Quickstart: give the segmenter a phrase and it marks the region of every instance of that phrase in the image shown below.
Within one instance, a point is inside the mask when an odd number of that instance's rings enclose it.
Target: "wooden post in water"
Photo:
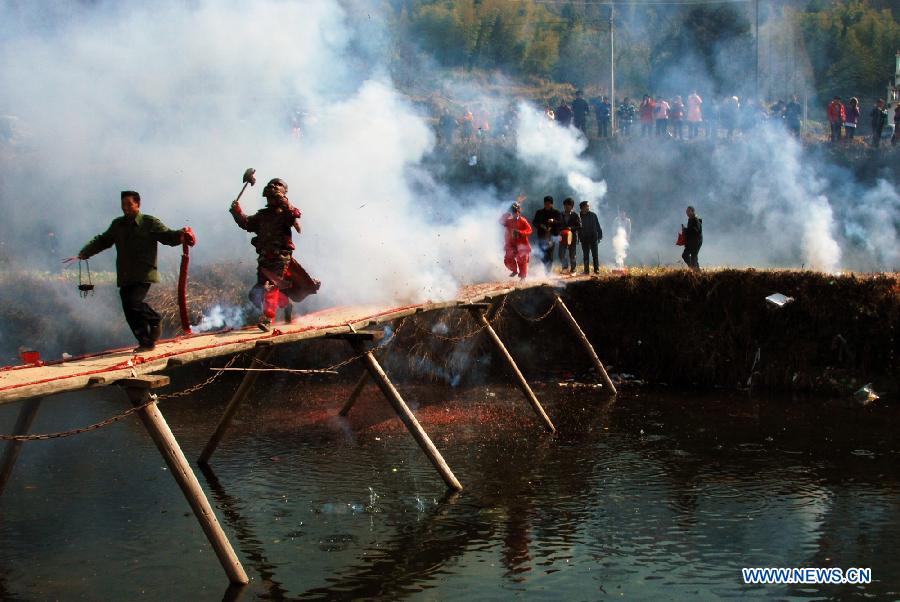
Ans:
[[[190,465],[155,402],[147,405],[137,412],[139,417],[168,465],[170,472],[180,487],[216,554],[231,583],[240,584],[247,584],[249,579],[233,549],[203,491]],[[143,377],[121,380],[118,384],[124,388],[134,406],[140,406],[150,401],[150,389],[168,385],[170,378],[160,375],[151,375]]]
[[[227,430],[238,408],[247,396],[261,373],[254,371],[247,371],[240,384],[227,405],[213,434],[207,443],[198,459],[198,463],[207,464]],[[267,360],[275,348],[269,342],[261,341],[258,345],[258,349],[251,364],[251,368],[257,367]]]
[[[557,305],[563,317],[576,337],[581,343],[591,360],[603,384],[603,386],[608,396],[613,397],[617,396],[617,391],[608,374],[592,345],[567,307],[560,296],[554,290]]]
[[[514,375],[519,387],[547,430],[552,433],[556,432],[556,428],[548,416],[513,358],[483,312],[481,306],[467,306],[473,316],[481,325],[488,335]]]
[[[356,402],[361,394],[370,378],[370,375],[368,371],[364,371],[357,382],[347,401],[339,412],[340,416],[345,417],[348,415],[350,410]]]
[[[423,429],[370,350],[367,351],[364,343],[360,337],[350,334],[345,336],[355,353],[360,355],[368,372],[371,376],[411,434],[449,487],[455,490],[462,490],[462,486],[453,474],[449,467],[427,434]]]
[[[16,462],[24,441],[7,441],[2,459],[0,459],[0,496],[2,494]],[[27,434],[34,420],[41,403],[41,397],[28,399],[24,402],[19,414],[15,425],[12,434],[17,436]]]

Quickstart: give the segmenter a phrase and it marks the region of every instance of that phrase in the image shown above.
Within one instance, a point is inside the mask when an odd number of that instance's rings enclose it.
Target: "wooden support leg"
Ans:
[[[353,348],[355,353],[361,355],[367,370],[400,418],[448,486],[455,490],[462,490],[462,486],[453,474],[443,458],[402,398],[374,356],[371,351],[367,351],[364,343],[356,337],[348,337],[348,341]]]
[[[185,496],[215,552],[231,583],[240,584],[247,584],[249,579],[224,532],[195,475],[163,416],[155,403],[151,403],[136,413],[142,422],[165,460],[172,474]],[[150,389],[168,384],[169,378],[161,375],[141,378],[129,379],[119,382],[125,389],[133,405],[138,406],[150,400]]]
[[[24,441],[8,441],[4,451],[2,459],[0,459],[0,494],[1,496],[7,483],[22,447]],[[25,401],[21,409],[12,433],[14,435],[23,435],[27,434],[34,420],[41,403],[41,398],[33,398]]]
[[[474,307],[469,309],[473,316],[481,325],[490,338],[501,355],[505,358],[508,365],[515,377],[519,387],[547,430],[552,433],[556,431],[555,427],[540,403],[509,352],[493,328],[485,315],[480,308]]]
[[[249,393],[261,372],[247,371],[238,388],[230,400],[213,434],[207,443],[198,459],[198,463],[207,464],[230,425],[237,410]],[[269,344],[259,348],[251,364],[251,368],[259,367],[261,363],[266,361],[275,348]]]
[[[361,394],[370,377],[368,371],[363,371],[349,398],[339,412],[339,415],[345,417],[348,415],[350,410],[356,402]]]
[[[559,295],[554,292],[560,312],[570,327],[573,332],[579,340],[592,361],[606,391],[608,396],[613,397],[617,396],[617,391],[606,370],[596,353],[592,345],[567,307]]]

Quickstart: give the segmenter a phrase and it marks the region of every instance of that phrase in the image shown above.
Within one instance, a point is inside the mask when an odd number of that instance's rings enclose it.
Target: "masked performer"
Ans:
[[[300,221],[301,211],[289,203],[287,196],[288,185],[282,180],[274,177],[265,187],[262,194],[268,205],[251,216],[245,216],[237,200],[232,203],[230,212],[239,227],[257,235],[251,241],[258,254],[257,282],[250,292],[250,300],[262,311],[257,324],[261,330],[268,331],[275,318],[277,309],[284,308],[287,323],[291,320],[292,301],[299,302],[307,296],[317,292],[320,282],[311,278],[307,273],[291,256],[295,247],[292,241],[291,229],[301,232]]]

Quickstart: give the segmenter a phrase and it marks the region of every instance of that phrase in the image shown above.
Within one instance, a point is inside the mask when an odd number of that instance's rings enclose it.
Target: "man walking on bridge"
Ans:
[[[319,281],[312,279],[292,257],[295,246],[292,240],[291,228],[301,233],[300,219],[301,211],[290,203],[287,197],[288,186],[285,181],[276,177],[267,183],[262,194],[266,198],[267,206],[250,217],[244,214],[237,199],[231,204],[230,213],[239,227],[257,235],[251,241],[258,254],[257,282],[249,293],[250,299],[262,312],[257,325],[263,331],[269,330],[279,308],[284,308],[286,322],[291,320],[291,301],[299,301],[311,294],[316,293],[320,285]]]
[[[151,284],[159,281],[157,266],[157,244],[161,243],[172,247],[184,243],[193,246],[195,240],[192,232],[187,228],[180,230],[170,230],[157,218],[140,212],[141,197],[136,191],[123,191],[120,196],[123,216],[114,219],[107,230],[94,238],[84,246],[76,257],[67,258],[64,262],[68,263],[76,259],[84,260],[114,245],[117,252],[116,265],[117,279],[123,310],[128,324],[139,343],[134,352],[152,351],[161,334],[161,317],[145,300]]]

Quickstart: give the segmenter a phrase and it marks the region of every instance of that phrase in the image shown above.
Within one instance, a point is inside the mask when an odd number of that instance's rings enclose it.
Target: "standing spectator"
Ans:
[[[611,106],[608,97],[604,96],[600,100],[596,105],[595,110],[598,123],[598,133],[599,137],[608,137],[610,133],[609,126],[610,126],[611,110]]]
[[[476,129],[477,135],[480,138],[484,138],[488,136],[491,130],[490,119],[490,115],[488,109],[478,104],[473,115],[473,122]]]
[[[556,108],[555,112],[556,120],[559,125],[563,127],[570,127],[573,117],[573,113],[571,107],[564,101]]]
[[[786,104],[782,99],[778,99],[771,107],[769,111],[770,119],[780,121],[784,119],[784,115]]]
[[[885,109],[885,103],[883,99],[878,99],[871,112],[872,138],[872,144],[875,148],[879,147],[883,129],[888,117],[887,112]]]
[[[736,96],[731,96],[724,99],[721,106],[720,116],[722,125],[726,131],[726,137],[730,140],[736,127],[740,109],[740,99]]]
[[[787,103],[784,113],[784,118],[789,131],[797,137],[799,138],[801,130],[802,106],[799,104],[797,95],[792,95],[789,103]]]
[[[696,216],[695,208],[689,205],[686,210],[686,214],[688,218],[688,223],[686,229],[682,224],[685,240],[685,248],[683,252],[682,257],[686,264],[692,269],[699,271],[698,253],[703,241],[702,230],[702,220]]]
[[[713,96],[706,110],[703,115],[703,123],[706,137],[712,139],[718,139],[718,126],[720,118],[720,103]]]
[[[563,202],[564,211],[562,215],[560,238],[559,257],[563,273],[568,271],[574,275],[577,269],[576,256],[576,246],[582,225],[579,215],[573,211],[574,207],[574,202],[572,198],[566,198]]]
[[[893,118],[894,126],[894,131],[892,137],[892,146],[896,146],[898,141],[900,141],[900,101],[895,106]]]
[[[588,201],[583,201],[579,204],[580,212],[580,217],[582,226],[579,234],[583,255],[583,274],[589,274],[589,257],[592,258],[593,266],[593,271],[595,274],[599,273],[598,244],[602,237],[602,230],[596,214],[590,210]]]
[[[670,108],[670,104],[664,99],[658,99],[654,107],[653,114],[656,125],[656,137],[668,136],[668,127]]]
[[[739,111],[740,119],[740,128],[743,133],[750,133],[756,126],[760,119],[760,107],[753,98],[748,98],[745,103],[743,103]]]
[[[671,103],[670,116],[670,120],[672,127],[673,136],[677,138],[683,138],[683,122],[685,114],[685,107],[680,96],[676,95]]]
[[[641,125],[641,136],[644,137],[651,135],[653,123],[653,116],[655,105],[654,100],[648,95],[645,94],[639,106],[639,118]]]
[[[538,238],[538,245],[542,253],[541,260],[547,275],[552,273],[553,254],[556,240],[559,240],[559,233],[561,225],[561,213],[553,207],[554,201],[553,197],[548,195],[544,197],[544,207],[536,212],[532,224]]]
[[[455,131],[457,127],[457,122],[451,115],[449,109],[444,108],[438,122],[438,143],[445,146],[448,146],[452,144]]]
[[[829,103],[827,111],[829,120],[831,127],[831,143],[838,142],[841,138],[841,130],[846,118],[845,108],[839,96],[835,96],[833,100]]]
[[[556,119],[554,110],[549,103],[545,106],[544,113],[548,121],[554,122]]]
[[[687,107],[687,117],[689,133],[689,138],[693,139],[697,137],[699,130],[700,124],[703,120],[701,107],[703,102],[695,89],[688,98]]]
[[[624,102],[617,108],[617,121],[621,129],[621,133],[626,136],[630,135],[632,126],[633,125],[637,109],[631,102],[629,97],[625,97]]]
[[[590,108],[588,104],[584,99],[582,90],[576,90],[576,97],[572,104],[572,108],[574,123],[575,127],[579,129],[587,136],[587,118],[590,112]]]
[[[509,277],[518,277],[523,280],[527,275],[528,264],[530,259],[531,247],[527,237],[532,233],[532,228],[525,217],[521,216],[521,207],[520,203],[526,199],[525,195],[520,195],[511,206],[509,211],[502,216],[500,222],[503,226],[505,234],[504,243],[504,264],[510,271]]]
[[[856,97],[851,97],[845,111],[845,120],[844,124],[845,136],[847,140],[853,140],[855,132],[857,128],[860,114],[859,101]]]
[[[471,110],[466,109],[461,117],[459,118],[458,123],[460,127],[461,136],[463,144],[468,145],[474,143],[475,137],[474,116]]]

